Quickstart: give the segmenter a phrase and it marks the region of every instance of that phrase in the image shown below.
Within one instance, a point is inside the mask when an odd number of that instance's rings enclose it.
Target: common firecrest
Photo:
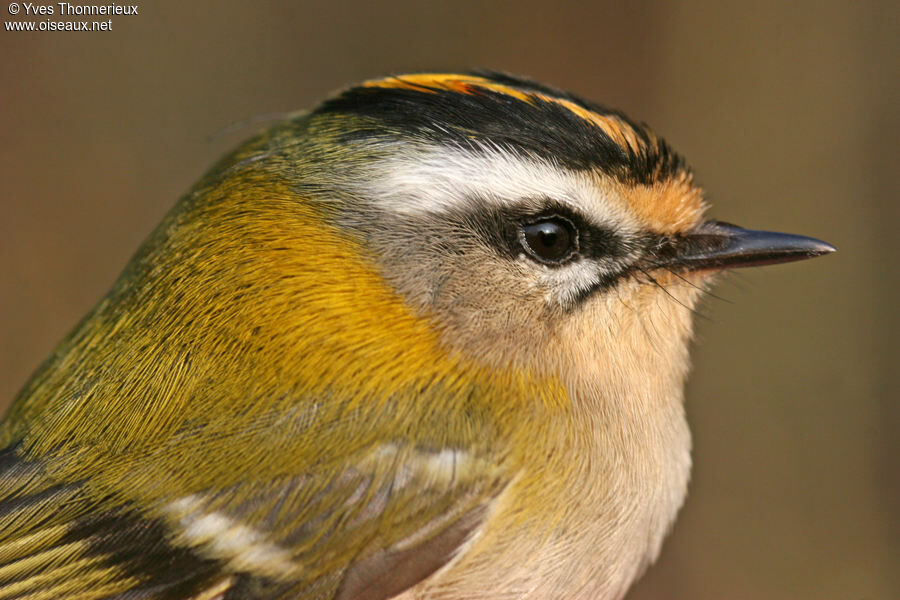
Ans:
[[[614,111],[537,83],[501,74],[410,74],[368,81],[272,127],[218,163],[174,208],[137,253],[113,287],[28,381],[0,428],[0,589],[0,599],[159,600],[313,599],[330,600],[619,599],[654,558],[685,496],[691,461],[683,397],[694,306],[714,274],[724,268],[791,261],[831,252],[832,246],[812,238],[749,230],[705,219],[702,194],[680,156],[646,127]]]

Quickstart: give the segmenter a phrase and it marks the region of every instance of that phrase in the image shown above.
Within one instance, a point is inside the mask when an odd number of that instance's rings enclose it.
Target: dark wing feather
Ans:
[[[473,458],[458,451],[437,452],[389,444],[372,450],[349,465],[269,482],[246,482],[226,490],[185,495],[150,508],[115,501],[83,482],[55,483],[40,463],[20,459],[15,446],[0,452],[0,599],[78,598],[83,600],[288,599],[386,600],[429,576],[446,563],[483,520],[488,505],[504,486],[504,479],[484,468],[472,469]]]
[[[82,482],[58,484],[48,477],[40,464],[18,458],[15,446],[0,451],[0,599],[14,598],[22,600],[80,598],[86,599],[117,598],[133,600],[154,599],[184,599],[194,597],[223,579],[219,565],[188,550],[168,544],[169,533],[161,520],[146,517],[129,508],[91,497]]]

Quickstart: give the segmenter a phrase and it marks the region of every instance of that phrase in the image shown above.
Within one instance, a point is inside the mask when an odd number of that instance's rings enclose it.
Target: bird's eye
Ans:
[[[578,249],[578,235],[575,226],[567,219],[557,216],[551,216],[523,225],[520,230],[519,241],[530,257],[544,263],[560,263],[573,256]]]

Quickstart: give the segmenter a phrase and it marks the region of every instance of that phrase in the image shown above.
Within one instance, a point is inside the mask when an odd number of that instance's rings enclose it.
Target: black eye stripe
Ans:
[[[472,232],[498,252],[512,260],[523,255],[530,257],[522,243],[523,227],[549,219],[557,218],[569,223],[577,233],[577,248],[572,256],[560,263],[546,262],[547,266],[563,265],[585,258],[598,260],[621,259],[629,255],[629,246],[621,236],[609,228],[593,223],[565,204],[548,199],[537,207],[532,203],[498,207],[474,200],[472,204],[479,207],[474,210],[461,212],[454,218],[460,230]]]

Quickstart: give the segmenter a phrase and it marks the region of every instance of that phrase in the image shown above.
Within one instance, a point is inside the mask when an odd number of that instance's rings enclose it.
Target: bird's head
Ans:
[[[726,267],[793,260],[827,252],[831,247],[809,238],[750,231],[704,219],[704,199],[683,159],[646,127],[616,112],[532,82],[493,73],[477,75],[425,74],[399,76],[365,82],[330,99],[312,113],[272,137],[268,155],[301,196],[314,199],[329,225],[360,243],[390,286],[419,314],[433,320],[445,345],[493,366],[515,365],[556,372],[639,371],[667,364],[676,380],[684,374],[692,308],[712,274]]]

